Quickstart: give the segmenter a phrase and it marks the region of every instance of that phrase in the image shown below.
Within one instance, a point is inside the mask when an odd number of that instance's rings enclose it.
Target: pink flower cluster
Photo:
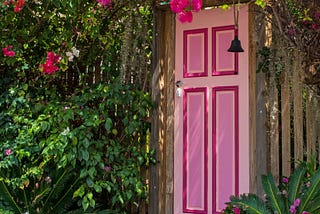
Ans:
[[[290,207],[290,213],[292,214],[296,214],[297,210],[298,206],[299,208],[300,203],[300,199],[298,197]],[[309,212],[305,211],[303,211],[302,214],[309,214]]]
[[[9,57],[14,57],[15,56],[15,52],[12,50],[13,46],[11,45],[7,46],[9,47],[2,48],[2,49],[4,56]]]
[[[8,157],[11,153],[11,149],[6,149],[5,152]]]
[[[110,6],[111,4],[111,0],[97,0],[98,2],[99,3],[103,6]]]
[[[18,1],[10,0],[6,0],[3,4],[6,6],[10,4],[13,5],[14,5],[14,12],[16,12],[16,13],[22,10],[23,5],[24,7],[25,1],[23,0],[16,0]]]
[[[40,65],[40,68],[42,68],[42,72],[45,74],[52,74],[59,70],[58,64],[62,57],[57,54],[52,53],[54,52],[48,52],[47,55],[46,61],[45,63]]]
[[[192,11],[197,12],[201,10],[202,6],[202,0],[171,0],[170,5],[171,10],[178,15],[178,17],[179,21],[183,23],[192,21],[193,17]]]
[[[233,210],[235,214],[240,214],[241,212],[241,211],[238,207],[234,207]]]

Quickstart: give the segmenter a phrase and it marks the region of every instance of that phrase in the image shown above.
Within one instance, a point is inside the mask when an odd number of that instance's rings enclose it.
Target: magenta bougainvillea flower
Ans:
[[[7,46],[9,47],[2,48],[2,49],[4,56],[9,57],[14,57],[15,56],[15,52],[12,50],[13,46],[11,45]]]
[[[14,12],[18,12],[21,11],[22,8],[25,3],[24,0],[18,0],[13,4],[15,5]]]
[[[183,11],[179,13],[178,14],[178,19],[181,23],[192,22],[193,18],[193,15],[191,11]]]
[[[193,16],[192,11],[194,12],[198,12],[201,10],[202,6],[202,0],[171,0],[170,3],[170,7],[173,12],[177,14],[178,20],[183,23],[188,22],[192,22]]]
[[[170,3],[170,7],[173,12],[177,13],[181,13],[188,5],[188,0],[172,0]]]
[[[111,167],[107,165],[104,167],[104,169],[107,173],[108,172],[111,170]]]
[[[47,56],[45,63],[40,65],[40,69],[41,68],[43,73],[48,74],[52,74],[59,70],[58,64],[61,58],[62,57],[57,54],[52,53],[54,52],[49,52],[48,51]]]
[[[15,0],[17,1],[11,0],[7,0],[5,1],[4,1],[3,5],[5,6],[9,6],[10,4],[14,6],[14,12],[16,12],[16,13],[21,11],[25,3],[25,1],[23,0]]]
[[[109,6],[111,4],[111,0],[96,0],[103,6]]]
[[[238,207],[234,207],[236,208],[233,208],[234,213],[236,214],[240,214],[241,212],[239,208]]]
[[[201,10],[202,6],[202,0],[192,0],[192,8],[195,12],[199,12]]]
[[[6,149],[5,152],[5,153],[8,157],[11,153],[11,149]]]

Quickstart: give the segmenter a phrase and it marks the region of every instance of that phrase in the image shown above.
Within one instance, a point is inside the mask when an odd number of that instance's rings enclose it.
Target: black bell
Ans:
[[[244,50],[241,46],[241,44],[240,39],[239,41],[237,34],[231,44],[230,49],[229,47],[228,52],[244,52]]]

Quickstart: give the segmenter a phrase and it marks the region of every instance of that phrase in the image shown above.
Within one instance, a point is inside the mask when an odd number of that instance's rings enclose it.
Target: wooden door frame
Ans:
[[[151,86],[151,92],[152,98],[156,105],[152,115],[151,148],[156,150],[156,157],[158,161],[156,165],[151,166],[150,173],[149,187],[150,191],[149,198],[149,214],[173,214],[174,176],[173,168],[174,160],[174,108],[175,84],[174,80],[175,56],[175,15],[169,10],[162,7],[156,7],[154,11],[154,32],[153,55],[153,66]],[[249,13],[249,51],[249,68],[249,117],[250,173],[250,192],[256,193],[257,187],[257,164],[256,151],[257,149],[256,140],[256,51],[255,32],[254,28],[255,24],[255,18],[253,13]],[[250,4],[249,9],[253,9],[254,5]],[[205,4],[209,4],[209,1],[205,1]],[[217,0],[212,2],[217,4]]]

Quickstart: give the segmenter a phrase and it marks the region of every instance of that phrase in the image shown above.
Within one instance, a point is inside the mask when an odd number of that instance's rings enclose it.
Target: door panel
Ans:
[[[238,156],[239,158],[238,147],[238,89],[237,85],[232,87],[221,87],[213,88],[213,171],[213,210],[217,212],[225,207],[224,203],[229,200],[230,195],[238,194],[239,190],[238,189],[239,182],[238,177],[239,175]]]
[[[183,93],[177,93],[175,99],[174,162],[174,214],[191,213],[219,213],[225,206],[225,202],[229,200],[230,195],[249,192],[249,137],[248,58],[248,22],[247,5],[240,8],[239,22],[240,30],[236,32],[233,25],[233,11],[223,11],[219,9],[204,10],[194,14],[193,22],[186,24],[176,23],[175,81],[181,81],[179,88]],[[245,52],[240,54],[226,52],[233,38],[236,33],[238,34]]]
[[[194,89],[186,89],[184,92],[184,121],[183,134],[184,132],[183,141],[183,208],[184,212],[189,212],[206,213],[207,209],[207,193],[208,163],[207,165],[208,140],[207,105],[207,88],[196,88]]]

